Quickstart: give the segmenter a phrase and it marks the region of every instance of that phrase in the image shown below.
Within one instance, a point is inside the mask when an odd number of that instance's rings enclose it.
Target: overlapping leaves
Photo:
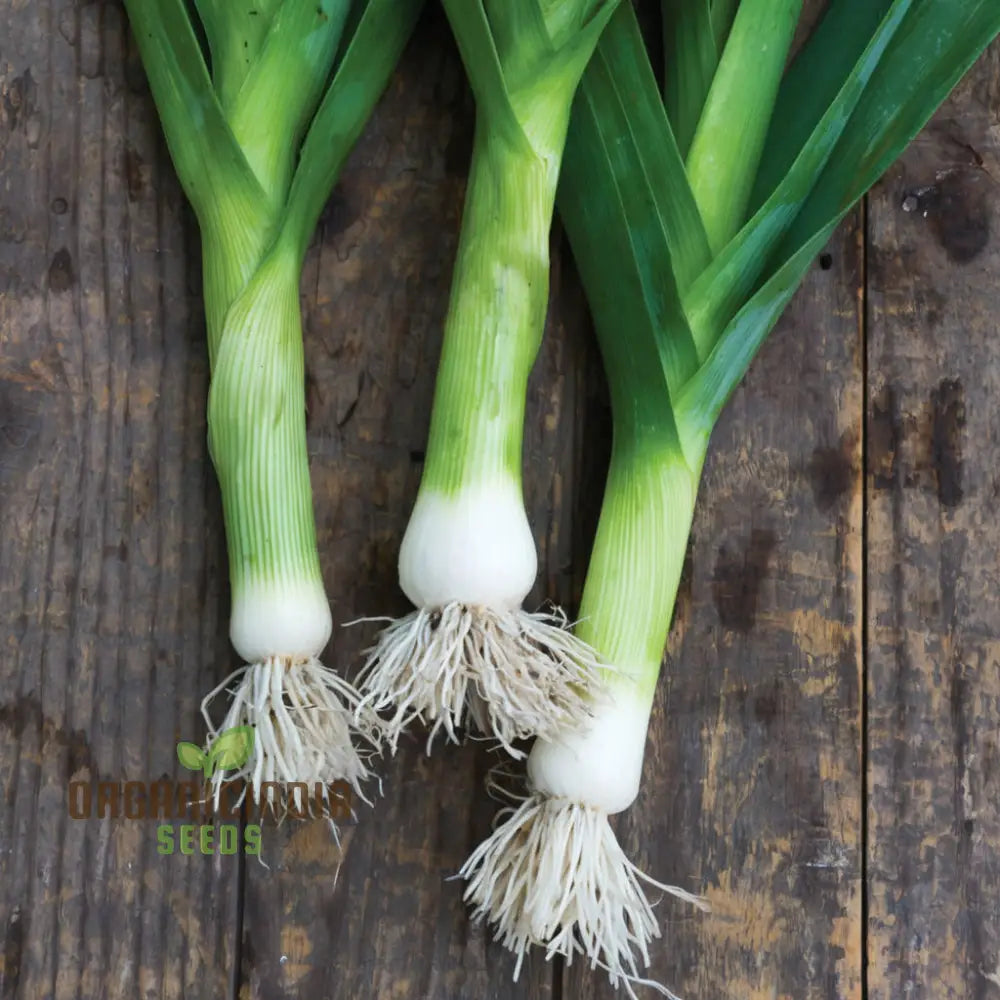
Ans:
[[[258,258],[280,239],[299,253],[307,242],[341,166],[372,109],[413,28],[423,0],[257,0],[252,4],[237,4],[222,0],[197,0],[195,7],[208,48],[207,61],[185,0],[126,0],[126,6],[178,177],[204,231],[225,227],[226,241],[235,255],[240,241]]]
[[[684,162],[738,5],[732,0],[664,0],[667,68],[664,98],[659,95],[636,18],[627,4],[614,15],[583,78],[574,109],[560,191],[560,208],[590,300],[611,381],[617,371],[629,383],[617,392],[635,391],[655,398],[632,406],[669,409],[684,448],[697,461],[719,412],[836,225],[901,152],[1000,29],[1000,5],[993,0],[833,0],[817,29],[783,77],[746,216],[737,234],[715,256],[710,253]]]
[[[599,38],[620,0],[442,0],[480,111],[495,134],[503,136],[514,148],[525,145],[535,147],[535,119],[539,119],[542,136],[552,131],[551,110],[569,101]]]

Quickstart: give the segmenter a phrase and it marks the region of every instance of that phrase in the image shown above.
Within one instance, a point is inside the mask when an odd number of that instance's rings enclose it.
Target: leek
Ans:
[[[178,177],[198,219],[202,242],[205,308],[211,375],[208,409],[209,448],[221,487],[232,591],[231,642],[246,665],[227,678],[202,704],[211,742],[220,731],[249,724],[257,729],[247,764],[224,779],[244,778],[259,802],[263,783],[350,783],[357,792],[369,772],[367,759],[380,743],[378,719],[361,711],[358,691],[319,661],[332,625],[317,552],[306,442],[303,349],[299,303],[299,277],[307,243],[341,166],[384,87],[415,22],[421,0],[258,0],[252,5],[196,0],[197,18],[184,0],[126,0],[126,7]],[[214,696],[229,688],[234,698],[218,727],[208,711]],[[268,787],[267,800],[276,810],[285,807]],[[211,58],[207,63],[199,38],[204,38]],[[216,799],[224,776],[214,776]]]
[[[514,741],[579,721],[590,711],[584,692],[595,685],[599,662],[558,616],[527,613],[520,608],[535,579],[538,561],[522,498],[522,436],[527,380],[541,340],[547,308],[550,225],[572,101],[578,82],[617,0],[443,0],[478,105],[474,145],[422,479],[399,555],[399,585],[418,610],[388,625],[379,636],[358,679],[369,705],[392,714],[388,724],[390,742],[415,718],[431,726],[428,745],[439,732],[456,741],[459,728],[470,722],[515,753]]]
[[[667,59],[693,74],[683,82],[668,68],[666,101],[661,100],[632,9],[623,5],[605,31],[576,98],[558,202],[592,310],[612,396],[614,435],[610,468],[576,631],[616,671],[605,676],[613,698],[594,707],[592,722],[536,741],[527,762],[528,794],[465,863],[466,899],[521,961],[531,945],[602,968],[633,997],[659,928],[641,883],[650,881],[624,856],[607,818],[629,807],[638,793],[647,726],[709,436],[722,407],[834,228],[913,137],[1000,29],[1000,6],[993,0],[832,0],[824,19],[786,71],[789,20],[799,3],[772,0],[766,37],[740,22],[759,2],[689,4],[665,2]],[[707,59],[677,47],[698,33]],[[657,887],[689,901],[700,902],[684,889]],[[707,16],[729,9],[728,25]]]

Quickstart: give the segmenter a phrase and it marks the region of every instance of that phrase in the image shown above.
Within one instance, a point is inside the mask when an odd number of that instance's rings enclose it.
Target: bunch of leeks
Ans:
[[[993,0],[831,0],[823,19],[789,65],[788,56],[803,0],[664,0],[665,88],[660,93],[634,12],[624,4],[611,20],[581,83],[570,126],[558,204],[591,306],[612,397],[614,439],[606,489],[575,633],[611,668],[604,676],[612,698],[593,703],[591,720],[536,740],[527,762],[528,794],[465,863],[466,896],[476,915],[495,924],[497,937],[521,959],[532,944],[570,960],[578,954],[633,996],[659,928],[642,881],[698,904],[688,891],[655,884],[629,862],[608,824],[608,816],[628,808],[638,794],[647,726],[709,438],[721,409],[836,226],[912,139],[1000,29],[1000,5]]]

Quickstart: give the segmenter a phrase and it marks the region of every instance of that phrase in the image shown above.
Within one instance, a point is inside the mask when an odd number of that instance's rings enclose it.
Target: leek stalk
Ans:
[[[223,780],[246,779],[257,802],[264,784],[349,782],[358,794],[369,773],[368,756],[381,744],[379,719],[362,708],[358,691],[318,660],[333,627],[316,545],[306,439],[303,347],[299,303],[299,278],[307,243],[341,166],[384,87],[415,22],[421,0],[355,0],[277,0],[261,0],[252,6],[198,0],[196,15],[211,56],[211,73],[185,0],[126,0],[126,7],[178,177],[198,219],[202,240],[205,309],[211,374],[208,408],[209,448],[222,493],[232,593],[230,640],[244,664],[205,699],[202,708],[211,741],[223,730],[248,725],[257,729],[250,758],[238,772],[214,775],[216,799]],[[215,696],[228,689],[234,695],[221,725],[214,724],[209,709]],[[271,785],[266,799],[278,812],[285,808]]]
[[[577,722],[590,711],[584,692],[595,687],[600,665],[586,643],[573,636],[560,616],[528,613],[520,608],[535,579],[538,559],[523,503],[521,469],[526,383],[543,334],[548,292],[549,234],[570,110],[579,79],[617,0],[443,0],[478,104],[475,139],[422,479],[399,556],[399,585],[418,610],[383,629],[358,680],[369,705],[392,714],[388,724],[391,743],[416,718],[431,726],[428,746],[438,732],[453,740],[468,721],[518,755],[513,741]]]

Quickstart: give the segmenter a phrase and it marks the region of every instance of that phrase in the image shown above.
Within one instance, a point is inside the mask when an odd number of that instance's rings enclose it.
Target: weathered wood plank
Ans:
[[[309,373],[310,449],[324,573],[336,622],[346,622],[363,615],[404,613],[410,608],[397,586],[396,558],[418,485],[472,140],[473,103],[442,12],[431,8],[423,18],[392,85],[344,173],[306,265],[306,350]],[[438,746],[428,759],[421,735],[412,734],[384,770],[384,795],[373,810],[361,807],[358,826],[347,833],[336,888],[337,852],[320,825],[269,834],[265,857],[272,870],[248,867],[243,945],[245,995],[262,1000],[306,996],[454,1000],[469,998],[550,997],[552,968],[539,958],[525,967],[516,986],[511,980],[513,963],[482,928],[470,927],[459,881],[448,881],[488,829],[494,810],[482,787],[491,758],[481,746]],[[540,582],[529,601],[572,600],[572,511],[579,381],[584,362],[566,327],[578,326],[586,311],[578,286],[561,295],[557,265],[548,338],[531,383],[525,452],[527,502],[539,546]],[[354,669],[374,626],[338,630],[327,654],[340,666]]]
[[[490,758],[476,746],[425,756],[415,737],[386,768],[385,796],[335,848],[319,823],[266,831],[264,861],[156,854],[155,822],[68,818],[67,782],[178,777],[174,743],[201,735],[197,700],[234,662],[225,636],[228,601],[219,502],[203,439],[207,381],[195,228],[177,188],[119,7],[104,2],[62,7],[13,0],[0,12],[0,629],[7,653],[0,665],[0,997],[303,997],[494,998],[611,995],[599,975],[532,962],[514,987],[510,960],[465,918],[459,883],[446,881],[490,824],[482,780]],[[715,911],[703,918],[667,902],[652,973],[688,997],[858,998],[861,991],[861,413],[860,239],[857,219],[842,230],[734,401],[715,438],[653,730],[643,797],[618,825],[628,851],[650,874],[706,891]],[[990,997],[999,984],[997,737],[1000,710],[996,538],[995,300],[1000,56],[996,49],[872,201],[869,439],[869,992],[872,999]],[[310,446],[323,562],[336,620],[406,609],[395,585],[395,557],[418,478],[470,144],[471,103],[440,12],[431,12],[326,213],[304,280],[309,376]],[[533,599],[577,600],[609,433],[579,291],[557,233],[549,335],[531,385],[525,480],[543,568]],[[330,660],[354,663],[371,627],[337,632]]]
[[[1000,742],[1000,528],[997,520],[1000,454],[1000,373],[996,339],[1000,280],[1000,128],[1000,50],[995,46],[871,198],[868,454],[868,788],[869,996],[874,1000],[970,1000],[1000,995]]]
[[[120,7],[110,4],[67,6],[15,2],[4,7],[0,61],[0,567],[0,622],[6,653],[0,664],[0,777],[4,806],[0,823],[0,994],[5,998],[178,996],[219,998],[230,986],[238,869],[231,859],[158,856],[152,820],[70,819],[67,809],[68,781],[147,780],[176,773],[176,740],[199,732],[196,695],[228,656],[222,612],[226,586],[220,521],[205,453],[203,414],[207,372],[200,318],[184,293],[189,256],[178,188],[166,159],[142,76],[125,70],[126,28]]]

